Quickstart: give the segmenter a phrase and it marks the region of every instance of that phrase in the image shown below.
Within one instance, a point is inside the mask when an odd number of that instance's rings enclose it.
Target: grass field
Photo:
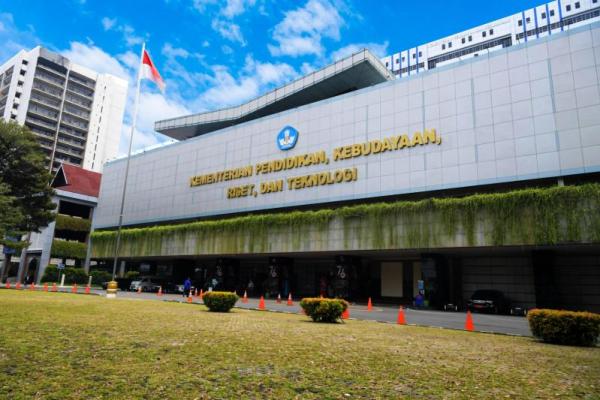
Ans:
[[[208,313],[203,306],[140,300],[109,300],[96,296],[22,292],[0,290],[0,398],[87,399],[99,398],[254,399],[421,398],[468,398],[487,399],[510,398],[600,398],[600,348],[578,348],[547,345],[525,338],[356,321],[332,325],[310,323],[306,316],[239,310],[226,314]]]

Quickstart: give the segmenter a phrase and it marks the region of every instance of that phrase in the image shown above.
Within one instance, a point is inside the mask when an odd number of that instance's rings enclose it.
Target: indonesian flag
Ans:
[[[141,75],[141,79],[148,79],[152,81],[160,88],[161,92],[165,90],[165,84],[163,80],[151,59],[147,51],[144,49],[143,53],[142,62]]]

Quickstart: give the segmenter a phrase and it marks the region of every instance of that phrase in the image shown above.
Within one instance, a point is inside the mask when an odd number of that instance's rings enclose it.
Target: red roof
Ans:
[[[83,168],[67,164],[62,164],[52,182],[52,187],[65,191],[94,197],[98,197],[99,193],[100,185],[102,174],[84,169]]]

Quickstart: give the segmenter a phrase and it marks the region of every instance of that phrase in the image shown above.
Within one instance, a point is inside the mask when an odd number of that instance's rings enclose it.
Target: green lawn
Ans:
[[[239,310],[226,314],[208,313],[202,306],[142,300],[110,300],[96,296],[0,290],[0,398],[80,399],[87,398],[263,399],[408,398],[471,398],[484,399],[513,398],[600,398],[600,348],[576,348],[541,344],[534,339],[356,321],[332,325],[310,323],[306,316]]]

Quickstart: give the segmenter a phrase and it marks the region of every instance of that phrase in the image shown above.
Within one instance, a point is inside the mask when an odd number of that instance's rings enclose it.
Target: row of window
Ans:
[[[571,17],[566,18],[561,21],[546,25],[541,26],[535,29],[531,29],[524,33],[522,32],[516,35],[517,40],[521,40],[526,36],[532,36],[551,30],[557,29],[589,19],[599,17],[600,15],[600,9],[597,9]]]
[[[491,36],[495,33],[493,28],[491,29],[482,31],[481,34],[483,38],[486,38],[488,34]],[[471,34],[469,36],[465,38],[466,37],[461,38],[461,43],[464,44],[468,41],[468,42],[472,42],[473,39]],[[442,50],[445,50],[447,46],[447,48],[452,48],[452,41],[449,41],[447,45],[443,42],[441,46]]]

